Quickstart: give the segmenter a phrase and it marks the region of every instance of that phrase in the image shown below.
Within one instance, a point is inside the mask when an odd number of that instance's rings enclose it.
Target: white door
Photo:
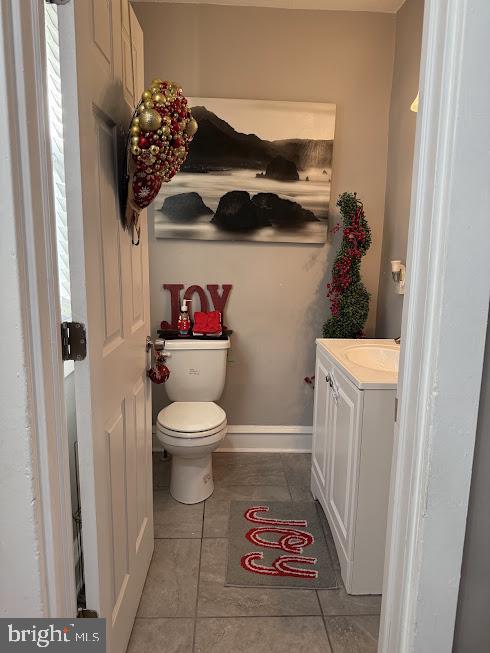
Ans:
[[[360,415],[362,400],[362,395],[336,368],[332,373],[331,397],[328,423],[329,453],[327,479],[327,510],[331,519],[331,525],[335,531],[336,538],[344,551],[344,558],[351,560],[350,541],[353,529],[355,482],[356,484],[359,452],[360,424]]]
[[[145,375],[146,360],[145,341],[150,332],[147,234],[146,215],[141,214],[141,242],[136,247],[120,222],[119,181],[124,175],[124,159],[121,154],[135,99],[143,91],[143,44],[142,31],[126,0],[77,0],[59,8],[61,68],[64,115],[67,199],[73,319],[87,324],[88,359],[76,364],[76,392],[83,541],[87,608],[94,609],[107,620],[108,652],[122,653],[127,645],[153,550],[150,384]]]

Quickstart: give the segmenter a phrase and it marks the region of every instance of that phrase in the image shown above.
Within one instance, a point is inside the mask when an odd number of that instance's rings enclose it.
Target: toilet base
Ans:
[[[212,456],[210,452],[206,454],[198,457],[184,457],[177,455],[172,455],[171,466],[170,493],[174,499],[185,504],[193,504],[201,502],[208,498],[214,492],[214,485],[212,471]]]

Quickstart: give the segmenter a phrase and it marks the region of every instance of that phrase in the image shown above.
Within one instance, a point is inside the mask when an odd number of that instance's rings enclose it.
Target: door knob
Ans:
[[[165,340],[158,338],[157,338],[153,341],[151,337],[147,335],[146,342],[146,351],[149,352],[152,348],[156,351],[160,351],[164,349],[165,347]]]

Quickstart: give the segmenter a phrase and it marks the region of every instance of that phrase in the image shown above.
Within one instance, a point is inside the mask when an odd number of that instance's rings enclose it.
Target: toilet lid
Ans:
[[[226,415],[225,411],[213,402],[174,402],[162,410],[158,415],[157,422],[163,429],[179,433],[182,433],[182,438],[187,434],[198,433],[208,431],[217,428],[226,422]]]

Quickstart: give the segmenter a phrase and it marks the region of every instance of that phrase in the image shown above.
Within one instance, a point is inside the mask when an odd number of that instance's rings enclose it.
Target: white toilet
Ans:
[[[225,411],[214,402],[220,398],[224,387],[226,372],[227,351],[230,346],[229,338],[221,340],[208,340],[186,339],[166,341],[164,351],[168,356],[167,365],[170,370],[170,376],[165,385],[167,396],[173,403],[160,411],[157,420],[157,438],[172,457],[171,468],[170,493],[177,501],[188,504],[200,503],[211,495],[214,488],[212,472],[212,454],[226,435],[227,424]]]

